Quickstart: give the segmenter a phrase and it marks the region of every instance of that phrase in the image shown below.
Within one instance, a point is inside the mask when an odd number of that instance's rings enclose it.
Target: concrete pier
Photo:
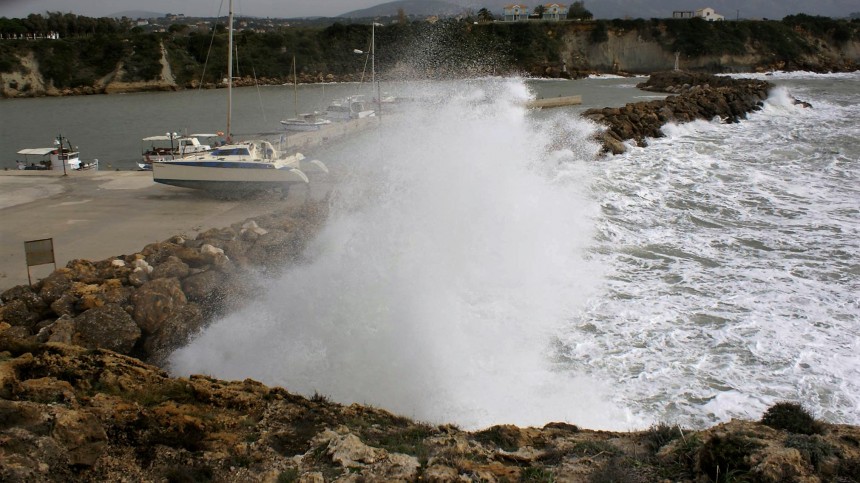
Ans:
[[[530,109],[538,109],[562,107],[582,104],[582,97],[579,95],[575,95],[571,96],[562,96],[554,98],[536,99],[525,103],[525,106]]]

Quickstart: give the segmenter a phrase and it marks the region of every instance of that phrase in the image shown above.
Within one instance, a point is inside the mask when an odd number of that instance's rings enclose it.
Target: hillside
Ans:
[[[444,16],[448,16],[460,14],[464,12],[465,8],[455,4],[443,1],[435,0],[400,0],[391,2],[380,4],[373,7],[351,11],[340,15],[341,18],[364,18],[387,17],[396,17],[401,9],[406,15],[413,16],[428,16],[433,15]]]
[[[377,72],[382,79],[455,78],[483,75],[523,74],[538,77],[576,77],[596,73],[644,74],[673,68],[677,51],[682,69],[711,73],[781,70],[848,71],[857,69],[860,62],[860,23],[799,15],[776,21],[706,22],[699,20],[622,20],[582,22],[475,23],[472,19],[459,20],[448,19],[432,24],[421,21],[385,25],[376,29]],[[75,23],[56,27],[62,34],[61,40],[7,40],[0,42],[0,90],[5,98],[175,89],[219,86],[226,71],[226,32],[212,35],[178,23],[165,33],[147,33],[120,25],[81,17]],[[352,53],[355,46],[369,43],[370,25],[336,23],[325,28],[293,27],[264,32],[245,30],[235,33],[243,72],[253,71],[257,76],[237,80],[240,85],[286,82],[295,55],[301,82],[358,80],[364,67],[363,58]],[[27,26],[8,21],[0,25],[0,32]]]

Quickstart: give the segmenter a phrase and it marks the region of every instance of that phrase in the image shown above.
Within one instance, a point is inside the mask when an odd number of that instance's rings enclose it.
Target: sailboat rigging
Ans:
[[[228,43],[226,144],[207,152],[172,160],[153,162],[153,178],[155,182],[176,186],[230,194],[250,192],[274,188],[286,193],[290,185],[308,183],[309,179],[305,171],[319,171],[327,173],[328,169],[320,160],[308,160],[300,153],[289,155],[276,149],[269,140],[259,139],[237,142],[233,141],[232,128],[233,41],[233,0],[229,0],[228,15]]]

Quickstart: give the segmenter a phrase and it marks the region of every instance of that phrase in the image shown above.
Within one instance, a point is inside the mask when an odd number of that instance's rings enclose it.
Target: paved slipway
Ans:
[[[197,231],[223,226],[300,203],[308,196],[323,196],[328,187],[320,184],[292,189],[286,201],[274,196],[261,195],[251,199],[235,200],[218,199],[201,192],[153,183],[151,173],[131,171],[72,172],[67,177],[61,174],[9,170],[0,173],[0,290],[28,282],[28,273],[24,251],[24,241],[53,238],[56,263],[58,268],[75,259],[99,260],[136,251],[148,243],[164,240],[174,235],[196,236]],[[33,279],[44,277],[54,269],[52,264],[31,267]]]

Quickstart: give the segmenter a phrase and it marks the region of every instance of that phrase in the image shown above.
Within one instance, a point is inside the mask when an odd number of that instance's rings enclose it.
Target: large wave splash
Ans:
[[[552,367],[554,336],[579,310],[601,280],[600,269],[587,259],[598,207],[589,194],[589,175],[585,165],[599,148],[590,138],[595,127],[572,115],[531,115],[520,105],[530,94],[522,79],[487,80],[426,85],[413,95],[424,100],[405,113],[383,119],[382,127],[347,145],[339,162],[348,173],[335,191],[329,221],[308,250],[312,263],[292,268],[265,284],[271,288],[249,307],[212,324],[197,339],[171,356],[170,367],[177,374],[203,373],[226,379],[253,378],[306,395],[323,394],[338,402],[370,404],[425,421],[477,428],[495,424],[539,425],[552,421],[568,421],[596,428],[630,429],[628,415],[607,402],[599,382]]]

